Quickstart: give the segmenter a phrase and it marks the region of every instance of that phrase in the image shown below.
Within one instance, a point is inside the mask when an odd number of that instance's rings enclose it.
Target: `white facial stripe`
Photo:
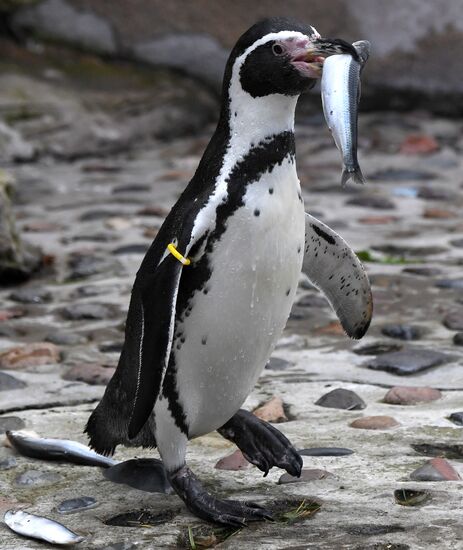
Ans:
[[[264,36],[260,39],[255,42],[249,47],[245,51],[241,56],[236,59],[235,63],[242,63],[247,56],[258,47],[270,41],[279,40],[285,40],[293,38],[305,39],[320,38],[320,34],[316,31],[314,27],[311,27],[313,34],[312,36],[308,36],[300,32],[296,31],[282,31],[275,33],[270,33]]]

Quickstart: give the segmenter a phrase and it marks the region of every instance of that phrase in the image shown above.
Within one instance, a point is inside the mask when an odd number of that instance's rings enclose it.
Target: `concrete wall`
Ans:
[[[243,0],[81,0],[45,0],[35,5],[21,9],[12,16],[12,24],[19,32],[33,32],[40,36],[62,41],[110,55],[139,59],[151,63],[177,67],[217,87],[221,79],[223,66],[230,48],[239,35],[259,18],[276,15],[289,15],[303,20],[313,25],[325,36],[340,37],[350,40],[367,39],[372,42],[372,55],[364,74],[365,89],[376,93],[405,91],[413,95],[425,92],[428,96],[447,94],[459,101],[463,94],[463,0],[285,0],[262,0],[255,2]]]

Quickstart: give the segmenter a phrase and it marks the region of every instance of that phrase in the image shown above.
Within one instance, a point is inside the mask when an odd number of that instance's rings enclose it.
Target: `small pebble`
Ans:
[[[25,422],[21,418],[14,416],[2,416],[0,419],[0,434],[6,433],[6,431],[13,431],[22,430],[25,426]]]
[[[10,299],[16,302],[27,304],[41,304],[49,302],[53,299],[51,293],[44,289],[38,288],[26,287],[13,292],[10,296]]]
[[[427,462],[422,466],[411,473],[410,478],[416,481],[458,481],[461,479],[458,473],[448,461],[443,458],[436,457]]]
[[[426,208],[423,213],[423,217],[427,219],[451,219],[457,217],[457,214],[453,211],[447,209],[441,208]]]
[[[318,295],[310,294],[306,294],[301,299],[296,302],[296,305],[301,307],[316,308],[320,308],[329,307],[329,302],[323,297]]]
[[[215,469],[236,471],[245,469],[249,468],[250,464],[243,455],[241,451],[238,449],[232,453],[222,458],[216,463]]]
[[[97,501],[92,497],[85,496],[66,500],[58,504],[57,508],[58,513],[63,514],[68,514],[75,513],[80,511],[89,509],[97,507]]]
[[[44,472],[33,470],[27,470],[15,478],[15,484],[22,486],[40,486],[52,484],[57,482],[61,480],[61,476],[59,474],[52,472]]]
[[[105,366],[95,363],[83,363],[81,364],[75,365],[65,372],[61,377],[65,380],[77,381],[84,382],[91,385],[107,385],[109,381],[112,377],[115,371],[115,367]]]
[[[271,357],[265,368],[269,370],[284,370],[295,365],[295,364],[284,359],[277,357]]]
[[[407,489],[398,489],[394,491],[394,495],[395,501],[399,504],[403,506],[418,506],[422,504],[430,499],[430,494],[425,491],[421,491],[413,489]]]
[[[118,542],[114,543],[111,543],[108,545],[103,546],[105,547],[99,547],[94,550],[133,550],[138,549],[140,550],[140,547],[134,544],[127,542]]]
[[[421,338],[423,333],[422,329],[419,327],[409,325],[401,324],[389,324],[382,327],[381,331],[383,335],[393,338],[408,341],[413,340],[417,340]]]
[[[409,169],[391,168],[380,170],[369,176],[369,179],[373,181],[375,180],[380,181],[428,181],[436,179],[435,173],[416,170]]]
[[[423,187],[419,190],[418,197],[427,200],[452,201],[454,200],[455,196],[456,195],[452,192],[444,189],[440,189],[432,187]]]
[[[6,373],[0,372],[0,392],[5,391],[19,389],[24,388],[28,385],[26,383]]]
[[[114,217],[107,219],[105,222],[105,226],[109,229],[111,229],[117,231],[123,231],[127,229],[133,225],[133,223],[130,219],[121,217]]]
[[[352,351],[358,355],[380,355],[397,351],[401,350],[403,348],[402,344],[397,343],[385,342],[374,342],[370,344],[363,344],[352,349]]]
[[[122,350],[124,342],[120,341],[122,342],[115,342],[103,343],[98,346],[99,350],[103,353],[120,353]]]
[[[116,248],[112,252],[112,254],[116,255],[139,254],[145,254],[149,247],[149,245],[145,243],[139,243],[126,245]]]
[[[422,455],[427,456],[443,457],[449,459],[456,459],[460,460],[463,459],[463,444],[437,443],[421,443],[419,444],[411,444],[411,447],[418,453]]]
[[[371,416],[360,418],[355,420],[349,424],[352,428],[360,429],[381,430],[385,430],[390,429],[396,427],[400,425],[395,419],[389,416],[381,415],[377,416]]]
[[[120,185],[113,188],[112,191],[113,194],[122,194],[128,193],[130,194],[134,192],[136,193],[151,192],[151,187],[147,185],[143,184],[127,184],[125,185]]]
[[[450,358],[445,354],[437,351],[424,349],[414,349],[410,348],[401,351],[384,354],[367,363],[365,367],[375,370],[383,370],[398,375],[409,375],[417,373],[430,368],[435,367],[447,362]]]
[[[316,329],[315,332],[316,335],[340,336],[345,336],[345,332],[340,322],[338,321],[332,321],[327,324],[323,326]]]
[[[275,423],[284,422],[288,420],[284,411],[283,402],[281,398],[277,396],[273,396],[273,397],[261,406],[257,408],[253,411],[253,414],[262,420]]]
[[[395,209],[396,207],[394,202],[387,198],[375,195],[360,195],[350,199],[345,203],[348,205],[364,207],[376,209]]]
[[[0,459],[0,470],[9,470],[15,468],[17,465],[17,461],[15,457],[13,456],[9,456],[2,459]]]
[[[388,243],[386,244],[373,246],[373,249],[388,255],[397,257],[418,256],[420,257],[425,256],[439,254],[447,251],[446,247],[434,246],[423,246],[401,245]]]
[[[439,145],[433,136],[428,135],[424,134],[410,134],[406,136],[400,146],[399,153],[407,155],[423,155],[433,153],[439,149]]]
[[[395,386],[388,391],[383,399],[384,403],[399,405],[413,405],[424,402],[431,402],[440,399],[442,396],[441,392],[437,389],[429,387],[419,387]]]
[[[436,282],[435,286],[439,288],[452,289],[463,289],[463,278],[460,278],[456,279],[442,279]]]
[[[438,268],[422,266],[416,267],[405,267],[402,271],[405,273],[426,277],[431,277],[440,275],[442,272],[442,270]]]
[[[85,343],[87,341],[86,337],[77,333],[71,332],[57,331],[47,334],[45,338],[46,341],[58,345],[71,346]]]
[[[299,478],[286,473],[281,476],[278,481],[278,484],[298,483],[314,481],[318,480],[322,480],[331,477],[335,477],[332,473],[322,469],[302,469],[301,475]]]
[[[118,211],[102,210],[94,210],[88,211],[81,215],[79,219],[81,221],[94,221],[105,220],[114,217],[118,215]]]
[[[350,410],[361,410],[366,408],[366,404],[355,392],[341,388],[337,388],[324,395],[317,400],[315,404],[322,407]]]
[[[297,451],[300,455],[305,456],[345,456],[353,454],[355,452],[352,450],[347,448],[329,447],[314,447],[312,448],[300,449]]]
[[[0,353],[0,368],[5,369],[20,369],[49,364],[59,363],[60,359],[60,352],[56,345],[46,342],[40,342],[38,343],[32,343],[21,346],[10,348],[2,353]]]
[[[76,303],[66,307],[61,310],[62,317],[69,320],[99,320],[111,318],[113,315],[113,308],[107,305],[95,303]]]
[[[444,326],[450,330],[463,331],[463,310],[459,311],[449,312],[444,318],[443,321]]]

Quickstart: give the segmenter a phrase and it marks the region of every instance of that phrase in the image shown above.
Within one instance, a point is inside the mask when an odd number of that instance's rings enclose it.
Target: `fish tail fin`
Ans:
[[[342,173],[341,182],[342,187],[345,187],[349,180],[353,180],[354,183],[364,185],[366,181],[359,166],[353,170],[349,170],[346,168],[344,168]]]

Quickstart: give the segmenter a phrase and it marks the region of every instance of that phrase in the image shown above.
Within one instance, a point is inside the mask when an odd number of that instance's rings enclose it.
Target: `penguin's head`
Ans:
[[[225,73],[224,86],[227,88],[232,78],[238,79],[242,89],[253,97],[261,97],[274,94],[281,94],[291,96],[298,95],[312,87],[321,76],[324,57],[336,53],[350,53],[357,58],[357,52],[353,46],[342,40],[322,39],[314,27],[287,18],[270,18],[258,22],[242,35],[230,54]]]

